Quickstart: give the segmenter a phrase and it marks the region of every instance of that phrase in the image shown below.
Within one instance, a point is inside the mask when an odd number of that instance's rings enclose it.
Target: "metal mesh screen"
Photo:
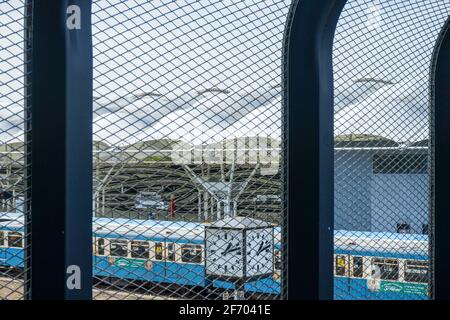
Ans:
[[[429,94],[430,64],[434,45],[441,29],[450,12],[450,2],[442,0],[385,1],[359,0],[350,0],[345,7],[337,28],[334,47],[335,97],[335,261],[335,299],[430,299],[429,238],[430,234],[429,197],[430,178],[429,171]]]
[[[27,121],[30,117],[27,100],[30,99],[28,81],[30,74],[29,64],[31,51],[28,35],[25,30],[31,31],[27,26],[31,26],[31,5],[25,0],[0,1],[0,300],[14,300],[23,299],[27,293],[24,289],[24,283],[25,273],[29,270],[25,268],[25,250],[29,248],[29,243],[26,228],[24,217],[29,200],[26,179],[29,175],[29,161],[25,161],[28,153],[25,143],[25,135],[28,131]]]
[[[227,299],[278,298],[280,291],[280,223],[282,218],[280,168],[281,118],[281,64],[283,33],[290,0],[206,1],[142,1],[94,0],[93,6],[94,74],[94,222],[94,299]]]

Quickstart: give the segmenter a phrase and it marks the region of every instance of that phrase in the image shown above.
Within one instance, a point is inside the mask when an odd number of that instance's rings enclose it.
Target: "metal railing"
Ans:
[[[291,1],[275,0],[221,1],[217,0],[187,1],[94,0],[92,19],[94,60],[93,169],[93,266],[95,299],[285,299],[281,278],[288,279],[282,262],[286,260],[285,170],[282,152],[286,143],[283,107],[283,35]],[[430,174],[430,64],[437,37],[450,12],[449,2],[416,0],[406,2],[349,0],[339,20],[334,43],[335,103],[334,109],[335,207],[334,256],[334,299],[430,299],[433,284],[430,251],[433,226],[429,191],[434,182]],[[0,1],[0,299],[19,299],[30,297],[29,226],[30,220],[31,137],[30,122],[31,0]]]
[[[29,156],[31,151],[26,143],[26,135],[30,133],[28,122],[31,116],[29,111],[30,87],[30,77],[31,71],[29,67],[31,56],[30,33],[26,32],[31,23],[31,5],[27,0],[0,1],[0,300],[16,300],[23,299],[28,293],[27,284],[29,280],[28,274],[29,268],[25,253],[30,248],[30,241],[27,227],[30,222],[29,216],[24,214],[29,212],[28,208],[30,201],[28,180],[31,176]]]
[[[115,1],[96,0],[93,4],[94,70],[94,244],[94,299],[156,299],[191,298],[195,299],[280,298],[281,253],[280,224],[282,219],[280,150],[281,138],[281,73],[283,33],[290,2],[285,0],[215,1]]]
[[[335,103],[334,129],[335,135],[335,267],[335,299],[430,299],[432,280],[429,259],[429,240],[432,221],[430,217],[430,154],[429,150],[430,134],[430,73],[433,50],[440,31],[450,12],[450,4],[446,1],[347,1],[337,27],[334,45]]]

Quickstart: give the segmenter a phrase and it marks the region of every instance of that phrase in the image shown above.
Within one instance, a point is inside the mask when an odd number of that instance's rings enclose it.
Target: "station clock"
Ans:
[[[229,217],[206,226],[205,231],[205,269],[206,277],[210,279],[239,280],[245,281],[273,276],[274,260],[274,232],[273,225],[264,221],[245,217]]]

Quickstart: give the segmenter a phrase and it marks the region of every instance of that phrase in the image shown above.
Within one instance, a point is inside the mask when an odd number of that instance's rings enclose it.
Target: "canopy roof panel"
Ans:
[[[279,140],[281,136],[281,111],[282,105],[280,87],[261,88],[257,90],[234,92],[215,88],[200,90],[179,96],[168,97],[153,93],[142,93],[115,99],[97,98],[94,103],[95,112],[94,123],[94,140],[115,147],[136,146],[148,141],[172,141],[182,141],[191,145],[211,144],[226,140],[247,137],[265,137]],[[346,88],[341,86],[336,89],[334,132],[337,140],[347,137],[364,136],[378,137],[397,143],[415,143],[429,140],[429,101],[427,79],[415,79],[394,84],[389,81],[369,78],[356,80]],[[0,144],[9,144],[24,141],[24,111],[21,105],[10,105],[4,101],[0,101]]]
[[[377,136],[401,143],[428,140],[429,136],[429,100],[427,90],[427,85],[425,80],[416,79],[413,81],[403,82],[396,84],[388,84],[384,86],[358,103],[349,105],[338,111],[335,115],[334,128],[336,136],[351,135],[366,135]]]

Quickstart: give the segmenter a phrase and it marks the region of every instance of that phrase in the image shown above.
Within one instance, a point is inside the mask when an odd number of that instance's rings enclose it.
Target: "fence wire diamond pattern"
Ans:
[[[93,5],[94,59],[94,201],[95,299],[151,299],[190,298],[195,299],[278,298],[280,290],[280,225],[282,217],[280,172],[281,116],[281,62],[283,35],[290,2],[277,0],[223,1],[97,1]]]
[[[93,5],[94,76],[94,188],[93,199],[94,299],[262,299],[283,298],[280,294],[281,260],[284,249],[280,242],[281,226],[285,215],[282,203],[282,163],[280,155],[282,128],[281,107],[283,33],[291,2],[286,0],[205,1],[144,1],[94,0]],[[336,32],[334,52],[335,94],[335,299],[426,299],[430,297],[432,272],[429,268],[429,237],[432,231],[429,210],[429,86],[431,54],[439,32],[450,11],[447,1],[393,1],[349,0],[342,14]],[[0,299],[20,299],[24,298],[24,251],[29,245],[24,219],[29,197],[25,178],[30,176],[29,148],[24,143],[31,114],[27,109],[30,47],[26,40],[25,25],[31,21],[25,0],[0,1],[0,175]]]
[[[25,266],[25,259],[24,250],[28,249],[30,244],[26,226],[30,220],[24,218],[30,199],[26,180],[30,175],[30,161],[26,159],[31,153],[25,142],[25,136],[29,133],[27,123],[31,115],[28,109],[30,96],[27,92],[30,92],[30,70],[29,66],[31,53],[29,34],[25,32],[27,25],[31,25],[31,5],[25,0],[0,1],[0,300],[19,300],[24,298],[28,292],[26,288],[29,278],[25,277],[28,270]],[[24,284],[24,278],[28,279]]]
[[[430,176],[429,172],[430,93],[430,72],[433,49],[440,31],[450,12],[449,1],[384,1],[355,0],[347,2],[338,24],[334,46],[335,101],[334,129],[335,133],[335,299],[430,299],[432,275],[429,265],[429,239],[432,223],[429,205]]]

